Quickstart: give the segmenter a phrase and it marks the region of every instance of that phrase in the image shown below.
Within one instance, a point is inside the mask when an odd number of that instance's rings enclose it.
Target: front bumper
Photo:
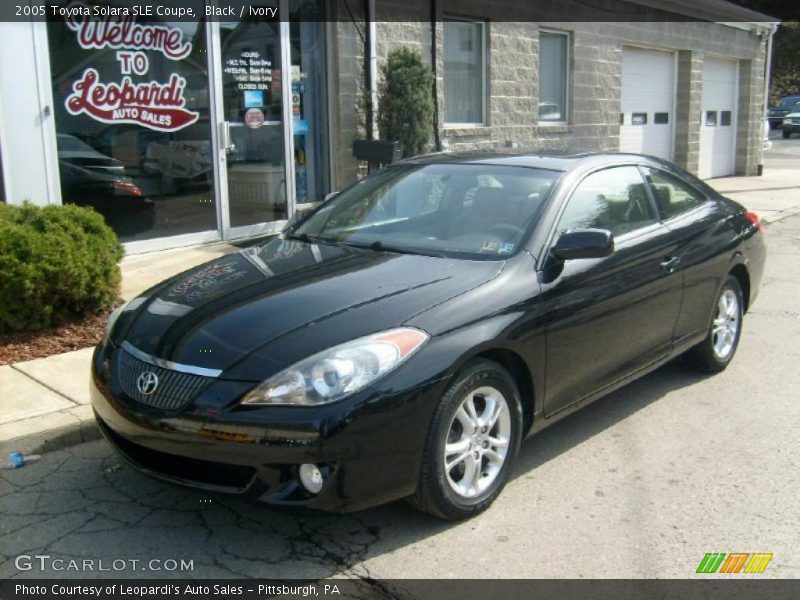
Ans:
[[[792,123],[788,124],[784,123],[783,125],[782,123],[782,130],[784,131],[788,131],[791,133],[800,133],[800,123]]]
[[[440,382],[432,382],[386,395],[369,388],[346,400],[319,408],[301,407],[263,407],[242,411],[208,410],[195,404],[175,415],[159,414],[146,407],[140,407],[114,387],[113,378],[103,377],[104,349],[99,346],[94,357],[91,384],[92,403],[101,432],[124,461],[142,473],[162,480],[211,492],[241,494],[270,504],[298,506],[330,511],[358,510],[408,496],[416,490],[424,441],[432,413],[440,396]],[[302,463],[318,464],[326,478],[323,488],[316,496],[306,491],[299,482],[297,470]]]

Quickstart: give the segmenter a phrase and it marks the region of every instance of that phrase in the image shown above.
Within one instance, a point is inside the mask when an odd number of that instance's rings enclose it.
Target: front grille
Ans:
[[[215,380],[212,378],[173,370],[154,365],[138,358],[123,349],[119,349],[117,353],[116,366],[117,377],[124,394],[137,402],[151,407],[168,410],[175,410],[185,406]],[[141,375],[148,372],[153,373],[159,379],[154,392],[148,394],[141,393],[137,383]]]

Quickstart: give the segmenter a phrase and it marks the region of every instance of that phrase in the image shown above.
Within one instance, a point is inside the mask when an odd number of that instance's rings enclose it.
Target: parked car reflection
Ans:
[[[92,207],[103,215],[108,223],[120,235],[129,235],[152,228],[154,223],[155,214],[153,201],[147,197],[131,177],[127,176],[124,164],[120,161],[99,152],[75,136],[59,132],[57,136],[57,146],[62,197],[63,202]]]

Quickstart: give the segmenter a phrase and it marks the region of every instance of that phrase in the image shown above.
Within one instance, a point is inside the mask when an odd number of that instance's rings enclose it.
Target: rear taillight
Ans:
[[[757,230],[761,230],[761,222],[759,216],[755,213],[750,211],[746,211],[746,216],[748,220],[753,226]]]
[[[143,192],[135,183],[131,182],[121,181],[116,180],[111,183],[116,191],[135,196],[143,196]]]

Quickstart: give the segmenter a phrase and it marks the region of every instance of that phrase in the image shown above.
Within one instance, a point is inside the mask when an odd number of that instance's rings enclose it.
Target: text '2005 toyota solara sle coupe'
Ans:
[[[743,316],[757,294],[766,254],[759,218],[671,163],[638,155],[592,154],[561,156],[483,154],[435,154],[387,166],[340,192],[269,240],[223,257],[166,280],[115,311],[92,363],[93,404],[103,435],[129,464],[148,475],[209,491],[245,494],[267,503],[336,511],[354,510],[401,498],[438,517],[455,521],[486,510],[506,484],[522,439],[681,354],[704,370],[721,371],[731,362],[740,338]]]

